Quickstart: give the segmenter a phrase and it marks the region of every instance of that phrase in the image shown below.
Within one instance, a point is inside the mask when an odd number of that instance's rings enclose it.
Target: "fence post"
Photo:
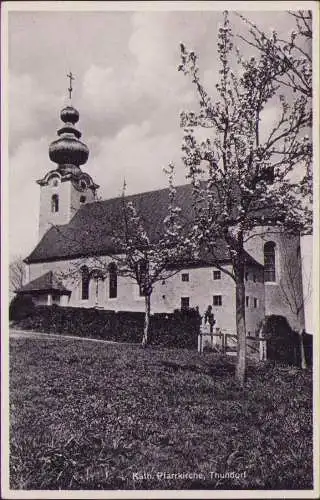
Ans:
[[[260,361],[264,361],[267,360],[267,349],[266,340],[260,337],[259,342],[259,351],[260,357],[259,355]]]
[[[201,354],[203,351],[203,335],[201,329],[200,330],[198,337],[198,352]]]

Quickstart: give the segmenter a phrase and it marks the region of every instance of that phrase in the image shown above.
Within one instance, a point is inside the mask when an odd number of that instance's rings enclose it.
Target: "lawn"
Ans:
[[[238,389],[233,378],[234,367],[232,358],[226,360],[209,353],[201,356],[196,351],[152,347],[144,350],[140,346],[107,344],[61,339],[35,340],[24,338],[10,340],[10,436],[11,444],[10,487],[16,489],[272,489],[312,489],[312,374],[295,368],[268,364],[252,364],[249,368],[245,389]]]

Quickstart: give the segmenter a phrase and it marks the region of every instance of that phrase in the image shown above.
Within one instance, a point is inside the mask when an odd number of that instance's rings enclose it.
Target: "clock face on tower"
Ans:
[[[80,179],[78,183],[79,188],[81,191],[85,191],[87,188],[87,184],[86,180],[82,179]]]
[[[87,179],[83,177],[82,177],[74,181],[73,182],[74,186],[78,191],[83,192],[87,190],[89,184],[88,183]]]
[[[56,176],[52,176],[48,179],[48,183],[50,186],[55,188],[58,187],[60,178]]]
[[[74,175],[71,177],[71,181],[73,186],[77,191],[82,192],[87,192],[91,190],[95,191],[94,190],[96,186],[93,182],[91,176],[83,172],[81,172],[80,175]]]

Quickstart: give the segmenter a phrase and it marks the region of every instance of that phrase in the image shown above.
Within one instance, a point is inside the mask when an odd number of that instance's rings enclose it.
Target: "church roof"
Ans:
[[[49,271],[18,289],[16,292],[21,293],[25,293],[36,292],[40,293],[49,292],[53,292],[58,293],[62,295],[65,294],[69,294],[70,292],[58,279],[52,271]]]
[[[76,213],[68,224],[52,227],[48,230],[32,252],[25,260],[26,263],[60,260],[97,255],[108,255],[117,253],[112,236],[114,233],[114,229],[118,227],[121,220],[122,197],[84,204]],[[169,195],[169,190],[167,188],[126,196],[126,201],[132,201],[141,219],[150,239],[154,241],[163,229],[163,221],[167,214]],[[181,215],[188,225],[193,219],[192,194],[192,187],[190,183],[176,187],[176,195],[175,202],[181,209]],[[218,259],[222,261],[230,261],[228,250],[225,242],[221,240],[218,244],[216,254]],[[247,260],[253,264],[260,265],[247,253]],[[208,257],[203,256],[204,260],[209,264]]]

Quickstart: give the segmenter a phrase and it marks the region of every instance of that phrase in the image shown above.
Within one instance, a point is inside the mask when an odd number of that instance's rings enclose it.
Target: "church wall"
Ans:
[[[41,295],[33,298],[33,301],[36,306],[48,305],[48,300],[47,295]]]
[[[250,239],[246,245],[246,249],[259,263],[264,264],[264,244],[269,241],[275,242],[275,253],[276,277],[275,282],[265,282],[265,315],[281,315],[286,317],[292,328],[297,329],[304,328],[304,315],[303,306],[300,313],[296,315],[297,306],[301,305],[303,301],[300,240],[299,236],[292,236],[273,230],[261,236],[258,234]],[[256,231],[257,233],[262,232],[262,228]]]
[[[254,337],[258,330],[259,326],[265,315],[265,289],[263,279],[263,269],[256,266],[247,266],[246,269],[245,292],[246,297],[248,297],[246,305],[246,326],[247,334]]]
[[[35,296],[33,297],[33,301],[36,306],[49,305],[48,294],[43,294],[41,295]],[[64,300],[66,305],[67,304],[68,298],[67,296],[63,296],[51,295],[50,298],[50,303],[56,305],[63,305]]]
[[[213,306],[213,311],[217,322],[216,326],[233,333],[236,331],[235,314],[235,288],[233,279],[225,273],[221,272],[221,279],[213,280],[213,271],[218,269],[211,267],[197,267],[180,271],[166,280],[156,283],[151,298],[151,313],[169,313],[181,308],[181,297],[189,298],[189,307],[194,308],[198,306],[202,315],[210,303]],[[144,297],[140,296],[137,284],[132,280],[122,277],[118,277],[117,298],[109,298],[109,276],[102,280],[91,279],[89,287],[89,300],[81,300],[81,286],[80,281],[74,278],[64,279],[64,285],[72,291],[70,298],[64,296],[61,305],[76,307],[99,307],[110,310],[144,311]],[[250,295],[249,305],[246,309],[246,317],[247,329],[253,335],[264,315],[264,287],[259,276],[259,270],[249,268],[249,279],[246,285],[246,294]],[[79,261],[58,261],[56,262],[30,264],[30,281],[51,270],[59,275],[66,276],[79,265]],[[213,300],[213,295],[221,295],[222,305],[213,305]],[[183,281],[182,276],[188,274],[189,281]],[[105,257],[105,269],[111,260]],[[253,282],[253,274],[257,275],[257,281]],[[258,299],[254,308],[254,298]],[[87,265],[90,269],[90,261]],[[81,264],[85,263],[82,259]]]
[[[216,326],[222,328],[229,330],[234,331],[235,327],[235,291],[233,279],[225,273],[221,272],[221,279],[213,280],[213,270],[219,271],[212,267],[199,267],[195,268],[190,268],[180,271],[162,284],[161,281],[157,286],[157,290],[155,290],[155,300],[159,309],[162,301],[170,305],[172,310],[181,308],[181,297],[189,298],[189,306],[192,308],[199,307],[200,314],[203,314],[209,305],[213,306],[213,311],[216,321]],[[213,299],[213,295],[221,296],[222,305],[213,305]],[[183,281],[182,275],[189,275],[189,281]]]

